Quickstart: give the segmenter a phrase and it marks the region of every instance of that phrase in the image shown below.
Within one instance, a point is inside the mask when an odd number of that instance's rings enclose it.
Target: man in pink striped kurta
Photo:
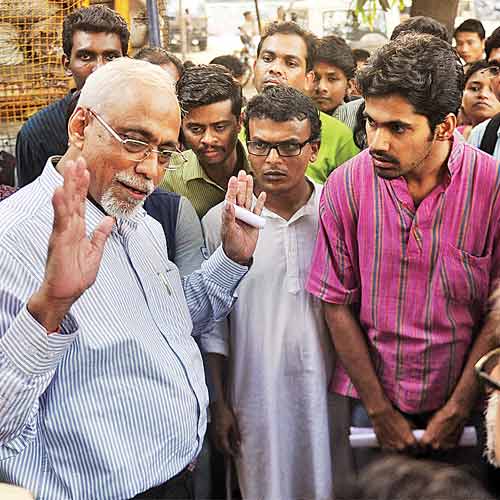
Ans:
[[[320,206],[320,229],[307,289],[324,301],[326,317],[339,358],[332,382],[332,391],[343,396],[359,398],[383,449],[423,453],[429,450],[445,451],[455,447],[465,424],[477,406],[478,387],[472,365],[490,347],[491,331],[485,317],[488,296],[500,271],[500,172],[493,158],[460,141],[454,132],[461,95],[463,73],[453,49],[447,43],[429,35],[405,35],[385,45],[356,77],[366,101],[367,136],[369,148],[332,173],[325,185]],[[418,442],[411,431],[415,426],[426,430]]]

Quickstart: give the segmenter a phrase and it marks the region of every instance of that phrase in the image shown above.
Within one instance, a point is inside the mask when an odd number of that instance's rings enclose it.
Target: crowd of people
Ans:
[[[246,101],[232,57],[222,55],[209,64],[187,65],[164,49],[147,47],[128,57],[128,26],[119,14],[100,4],[73,11],[63,22],[63,66],[77,88],[33,116],[21,127],[16,144],[17,188],[0,188],[0,483],[0,494],[14,498],[67,499],[191,498],[304,499],[494,499],[500,494],[500,398],[500,170],[500,26],[487,40],[480,21],[467,20],[454,31],[455,48],[444,25],[428,17],[412,17],[395,28],[390,41],[372,54],[352,50],[339,35],[317,38],[290,20],[268,24],[256,45],[255,96]],[[240,220],[238,211],[251,211],[260,228]],[[358,432],[374,436],[369,445],[353,445]]]

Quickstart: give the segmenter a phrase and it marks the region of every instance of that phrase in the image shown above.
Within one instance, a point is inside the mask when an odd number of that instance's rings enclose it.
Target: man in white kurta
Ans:
[[[312,101],[291,88],[273,87],[253,98],[245,109],[249,156],[255,180],[254,194],[266,191],[267,199],[262,215],[267,223],[261,232],[250,271],[237,290],[238,299],[227,323],[219,325],[218,335],[202,340],[203,347],[210,355],[215,385],[219,387],[218,400],[212,407],[212,415],[224,452],[234,455],[240,488],[244,498],[264,499],[332,498],[332,471],[327,403],[328,361],[332,355],[320,303],[305,288],[318,227],[318,210],[321,187],[303,177],[308,163],[313,161],[319,146],[320,123]],[[218,204],[202,220],[209,252],[215,251],[220,241],[220,218],[222,206]],[[226,377],[224,389],[222,370],[213,365],[227,356],[230,376]]]

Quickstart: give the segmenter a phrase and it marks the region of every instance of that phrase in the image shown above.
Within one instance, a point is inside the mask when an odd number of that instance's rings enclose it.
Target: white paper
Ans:
[[[250,211],[240,206],[233,204],[235,211],[235,217],[240,220],[254,227],[261,229],[265,226],[266,219],[262,217],[257,215]],[[224,201],[224,205],[228,202]]]
[[[350,436],[349,438],[351,447],[355,448],[360,447],[378,447],[379,445],[375,434],[372,428],[356,427],[350,427]],[[472,425],[464,428],[463,433],[458,443],[458,447],[468,447],[477,445],[477,437],[476,430]],[[417,440],[421,439],[425,431],[422,429],[415,429],[413,434]]]

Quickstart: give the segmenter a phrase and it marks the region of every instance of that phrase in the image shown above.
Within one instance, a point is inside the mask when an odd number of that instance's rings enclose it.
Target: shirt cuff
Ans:
[[[230,259],[224,252],[221,244],[210,257],[202,265],[204,272],[210,281],[221,287],[233,290],[239,283],[249,270],[249,266],[244,266],[237,263]]]
[[[68,313],[61,323],[59,332],[49,334],[30,314],[25,305],[4,335],[0,340],[0,349],[11,363],[20,370],[28,375],[41,375],[55,369],[65,354],[68,346],[72,344],[79,331],[78,324],[72,315]]]

